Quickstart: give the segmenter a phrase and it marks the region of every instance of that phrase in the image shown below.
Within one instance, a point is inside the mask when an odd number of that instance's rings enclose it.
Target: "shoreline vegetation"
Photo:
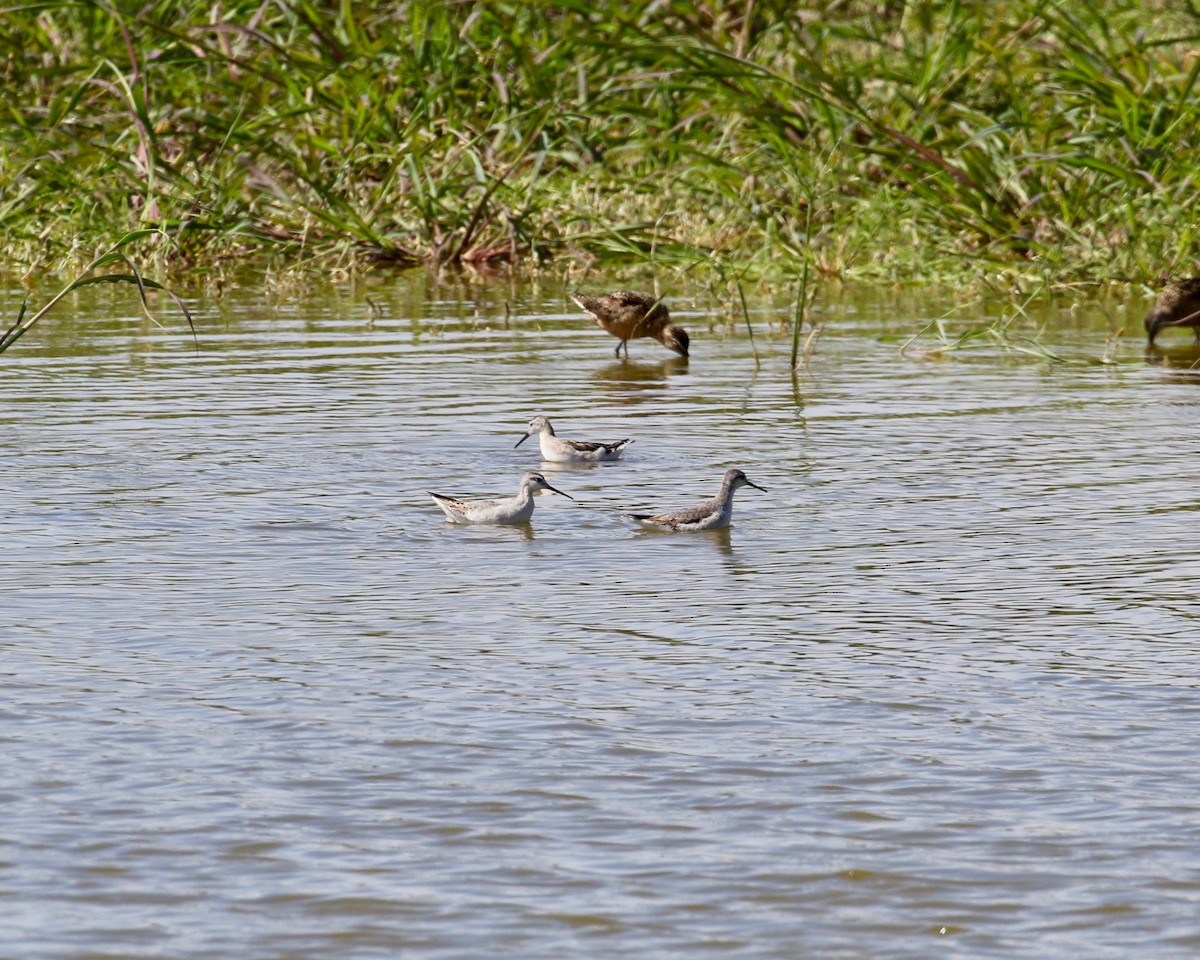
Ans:
[[[139,240],[123,251],[146,271],[212,282],[251,258],[273,257],[300,268],[350,272],[378,264],[523,268],[551,259],[675,270],[732,287],[744,280],[789,280],[801,290],[797,318],[812,284],[829,279],[966,283],[1024,292],[1118,283],[1150,286],[1198,271],[1200,13],[1189,4],[862,0],[809,2],[472,2],[354,3],[266,2],[103,4],[49,1],[7,8],[0,46],[6,102],[0,127],[0,270],[24,278],[67,275],[135,233]]]

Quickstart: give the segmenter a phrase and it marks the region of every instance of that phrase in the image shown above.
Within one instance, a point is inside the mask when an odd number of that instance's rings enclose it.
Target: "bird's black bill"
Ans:
[[[746,484],[755,488],[763,492],[768,492],[766,489],[752,482],[747,479]]]
[[[514,445],[514,449],[519,446],[527,439],[533,434],[527,433]]]
[[[545,484],[545,488],[551,491],[559,494],[569,499],[574,500],[574,498],[560,490],[551,486],[547,483]]]

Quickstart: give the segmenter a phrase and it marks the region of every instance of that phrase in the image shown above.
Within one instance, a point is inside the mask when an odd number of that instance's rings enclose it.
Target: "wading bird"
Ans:
[[[1165,327],[1191,327],[1200,342],[1200,278],[1190,278],[1174,282],[1167,286],[1159,295],[1154,305],[1145,318],[1144,322],[1149,344],[1153,346],[1156,336]]]
[[[548,490],[573,500],[569,495],[551,486],[541,473],[531,472],[523,475],[518,493],[514,497],[488,500],[464,500],[427,491],[450,521],[457,523],[486,524],[520,524],[529,521],[534,511],[534,492],[541,490]]]
[[[689,357],[689,336],[684,329],[670,322],[668,307],[660,300],[649,294],[629,291],[619,291],[600,295],[570,294],[571,298],[578,306],[591,315],[604,330],[620,339],[614,355],[619,357],[622,346],[628,358],[628,340],[643,337],[652,338],[684,357]]]
[[[644,524],[671,530],[694,531],[717,529],[729,526],[732,518],[733,495],[741,486],[750,486],[765,492],[766,490],[749,480],[743,470],[732,468],[725,472],[718,494],[713,498],[693,507],[674,512],[654,514],[631,514],[632,518]]]
[[[531,436],[538,435],[542,459],[551,462],[590,462],[615,460],[619,458],[625,446],[633,442],[630,438],[608,443],[570,440],[558,437],[548,419],[540,415],[532,418],[528,424],[528,431],[515,445],[514,449]]]

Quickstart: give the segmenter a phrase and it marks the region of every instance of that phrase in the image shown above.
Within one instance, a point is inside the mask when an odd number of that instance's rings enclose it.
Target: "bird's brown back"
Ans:
[[[666,304],[649,294],[632,291],[617,291],[611,293],[596,295],[587,295],[577,294],[572,297],[582,308],[591,313],[603,324],[626,325],[664,321],[669,320],[669,311]]]
[[[1159,295],[1151,311],[1157,315],[1169,317],[1171,321],[1179,322],[1183,321],[1189,325],[1200,324],[1200,316],[1184,321],[1190,314],[1200,313],[1200,278],[1187,278],[1170,284]]]

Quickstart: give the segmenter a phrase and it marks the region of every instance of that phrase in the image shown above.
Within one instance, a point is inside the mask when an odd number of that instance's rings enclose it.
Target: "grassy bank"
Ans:
[[[267,252],[325,269],[373,263],[522,263],[551,256],[643,261],[725,277],[762,274],[910,279],[1005,278],[1025,284],[1118,280],[1143,283],[1195,271],[1200,182],[1198,16],[1139,3],[960,2],[666,3],[628,2],[335,4],[235,0],[220,4],[43,2],[8,9],[0,42],[5,98],[0,127],[0,256],[13,271],[68,271],[133,229],[160,228],[137,252],[163,270],[219,276],[223,265]]]

